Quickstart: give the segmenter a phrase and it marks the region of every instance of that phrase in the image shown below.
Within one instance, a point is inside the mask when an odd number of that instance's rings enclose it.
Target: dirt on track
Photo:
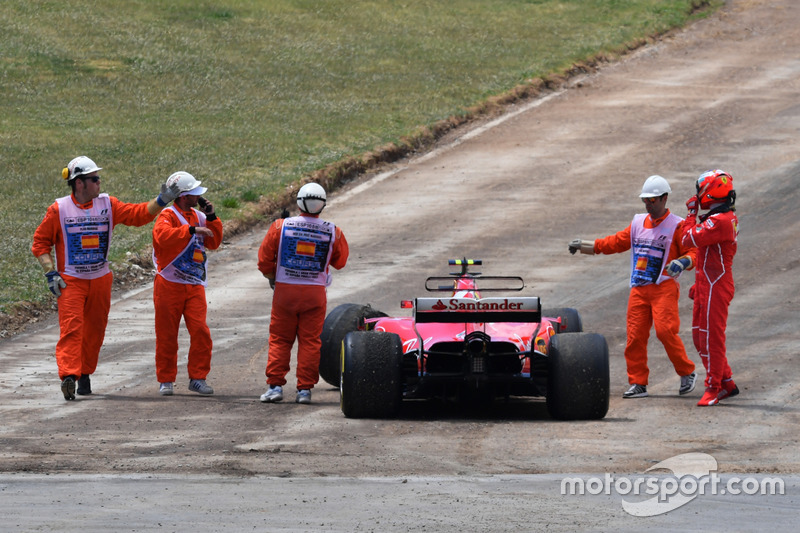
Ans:
[[[188,393],[184,361],[173,397],[159,397],[153,362],[153,308],[151,287],[115,295],[107,335],[93,383],[95,394],[65,403],[59,390],[53,353],[58,331],[53,317],[22,334],[0,341],[1,472],[161,473],[290,476],[463,475],[586,472],[639,472],[678,453],[703,452],[715,456],[722,472],[800,472],[796,442],[800,389],[798,292],[800,288],[797,205],[800,187],[800,7],[795,0],[730,0],[722,11],[537,99],[514,106],[500,119],[460,129],[433,151],[359,180],[332,195],[324,216],[344,229],[351,247],[351,259],[329,290],[329,309],[344,302],[369,303],[389,314],[401,314],[399,300],[422,295],[425,276],[446,274],[449,257],[483,258],[485,274],[523,276],[528,286],[523,294],[540,296],[545,307],[577,307],[582,314],[585,330],[604,333],[611,351],[612,398],[608,417],[598,422],[551,421],[541,400],[515,399],[478,411],[428,404],[407,404],[397,420],[350,420],[340,414],[337,390],[321,382],[309,407],[292,403],[261,405],[271,292],[254,265],[264,226],[230,242],[211,257],[208,319],[216,347],[209,382],[217,391],[212,398]],[[734,175],[741,232],[734,268],[737,290],[730,312],[727,352],[742,394],[716,408],[696,408],[702,385],[686,398],[677,396],[678,380],[659,342],[651,338],[649,399],[621,400],[627,382],[623,357],[629,256],[570,256],[566,245],[570,239],[600,237],[624,228],[642,207],[637,194],[647,175],[666,176],[674,188],[668,206],[682,217],[697,174],[721,167]],[[681,334],[694,361],[700,363],[691,346],[689,275],[682,276]],[[189,340],[181,333],[184,354]],[[295,393],[290,379],[288,399]]]

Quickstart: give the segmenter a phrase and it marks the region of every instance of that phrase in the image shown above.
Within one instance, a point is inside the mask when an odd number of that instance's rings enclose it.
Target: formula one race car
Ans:
[[[412,317],[391,317],[366,305],[341,304],[329,313],[323,326],[320,374],[325,381],[340,388],[341,407],[345,416],[353,418],[382,418],[397,415],[403,399],[462,398],[491,398],[518,396],[545,397],[549,414],[555,419],[601,419],[606,415],[609,403],[609,366],[607,342],[601,334],[582,333],[582,322],[577,309],[565,308],[542,311],[539,297],[484,297],[481,293],[520,291],[525,287],[522,278],[514,276],[486,276],[469,271],[469,267],[483,264],[480,260],[449,260],[461,270],[446,277],[428,277],[424,286],[428,292],[447,292],[444,296],[419,298],[401,303],[401,308],[412,309]]]

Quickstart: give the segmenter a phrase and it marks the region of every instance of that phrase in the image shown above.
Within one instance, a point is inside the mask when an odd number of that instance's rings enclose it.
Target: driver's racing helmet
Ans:
[[[301,187],[297,195],[297,204],[301,211],[314,215],[321,213],[326,205],[326,193],[323,187],[316,183],[308,183]]]
[[[733,189],[732,177],[726,172],[719,169],[715,169],[704,173],[699,176],[696,182],[697,198],[702,209],[710,209],[713,204],[728,203],[732,206],[735,199],[735,192]]]

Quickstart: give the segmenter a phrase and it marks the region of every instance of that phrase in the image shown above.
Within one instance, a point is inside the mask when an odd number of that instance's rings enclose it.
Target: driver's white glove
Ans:
[[[569,243],[568,247],[570,253],[574,255],[578,250],[582,254],[594,255],[594,241],[584,240],[579,239],[575,239]]]

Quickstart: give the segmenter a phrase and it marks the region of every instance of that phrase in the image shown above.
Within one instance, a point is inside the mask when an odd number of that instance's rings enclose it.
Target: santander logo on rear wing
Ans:
[[[472,323],[495,322],[533,322],[537,323],[541,321],[541,305],[538,297],[492,297],[476,299],[472,298],[454,297],[452,298],[417,298],[414,302],[414,318],[417,323]]]

